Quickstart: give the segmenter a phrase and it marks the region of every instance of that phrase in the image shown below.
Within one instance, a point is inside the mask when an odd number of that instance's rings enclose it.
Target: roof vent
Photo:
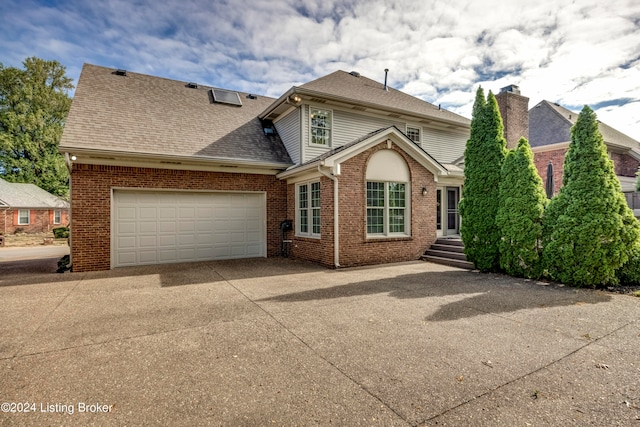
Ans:
[[[238,92],[231,91],[222,89],[213,89],[211,90],[214,102],[219,103],[238,106],[243,106],[239,96]]]
[[[186,87],[189,88],[196,89],[198,88],[198,84],[193,82],[190,82],[186,84]]]
[[[245,97],[248,99],[257,99],[258,97],[256,95],[252,94],[249,94]]]
[[[359,72],[355,71],[351,71],[349,74],[355,77],[359,77],[362,75]]]
[[[122,76],[127,76],[127,71],[123,69],[118,69],[112,73],[115,75]]]

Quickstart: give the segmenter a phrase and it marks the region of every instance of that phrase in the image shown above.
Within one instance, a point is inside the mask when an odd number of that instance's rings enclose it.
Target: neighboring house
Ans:
[[[496,97],[498,101],[505,126],[505,137],[510,148],[514,147],[521,136],[527,137],[534,153],[535,165],[550,195],[556,195],[562,185],[564,159],[571,140],[571,128],[575,124],[579,114],[550,101],[542,101],[528,111],[528,98],[521,95],[517,86],[512,85],[504,88]],[[613,161],[616,175],[619,178],[623,192],[634,192],[636,183],[636,172],[640,164],[640,142],[599,121],[599,129],[602,134],[610,157]]]
[[[279,256],[285,249],[294,257],[336,267],[417,259],[441,235],[457,235],[460,220],[457,209],[464,174],[455,162],[463,155],[471,121],[353,72],[339,71],[291,89],[276,99],[90,65],[84,65],[60,145],[71,172],[72,233],[71,248],[73,271],[98,270],[135,265],[220,259]]]
[[[49,193],[33,184],[19,183],[10,183],[0,178],[0,234],[11,234],[19,232],[31,233],[46,232],[58,227],[69,225],[69,203],[62,199]]]

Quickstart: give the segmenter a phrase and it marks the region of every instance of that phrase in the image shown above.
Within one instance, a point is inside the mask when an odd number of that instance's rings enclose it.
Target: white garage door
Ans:
[[[266,212],[265,198],[263,194],[249,193],[216,193],[113,190],[112,267],[224,259],[258,257],[266,257],[266,233],[264,227]]]

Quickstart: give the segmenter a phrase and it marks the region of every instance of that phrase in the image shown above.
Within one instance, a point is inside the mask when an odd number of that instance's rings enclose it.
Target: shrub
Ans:
[[[53,233],[55,238],[68,238],[69,236],[69,228],[67,227],[57,227],[52,230]]]
[[[549,277],[568,285],[594,287],[618,283],[616,271],[627,262],[640,238],[640,225],[627,205],[598,126],[596,115],[589,107],[585,106],[571,132],[571,142],[564,163],[563,185],[558,195],[552,199],[544,216],[543,260]]]
[[[640,285],[640,244],[637,244],[632,252],[629,257],[629,259],[617,272],[618,278],[621,284],[628,285]]]
[[[526,138],[521,138],[517,148],[508,152],[503,165],[499,189],[500,203],[496,220],[496,224],[501,234],[501,239],[499,243],[500,257],[500,266],[510,275],[532,278],[537,278],[541,276],[542,236],[542,219],[545,208],[548,202],[541,178],[538,174],[533,161],[533,154]]]
[[[496,226],[495,221],[499,205],[499,184],[502,165],[506,152],[506,142],[503,135],[503,125],[495,97],[490,91],[486,102],[483,90],[479,88],[476,94],[471,125],[470,138],[467,142],[464,155],[465,167],[465,182],[459,207],[462,219],[460,231],[465,247],[466,258],[482,271],[499,271],[499,254],[498,243],[500,239],[500,232]]]

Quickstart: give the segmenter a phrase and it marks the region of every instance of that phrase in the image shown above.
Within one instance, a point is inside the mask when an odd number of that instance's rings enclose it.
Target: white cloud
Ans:
[[[599,109],[602,120],[640,140],[638,105],[640,98],[640,2],[625,0],[578,0],[560,4],[550,0],[529,1],[475,0],[424,1],[406,0],[238,0],[172,0],[163,2],[114,0],[91,2],[75,0],[59,1],[54,9],[42,0],[4,0],[0,4],[0,25],[4,32],[0,44],[0,62],[18,66],[25,57],[34,56],[60,60],[75,80],[84,61],[172,78],[275,96],[289,88],[339,69],[354,70],[382,82],[385,68],[390,68],[388,84],[469,117],[477,85],[496,91],[510,83],[520,84],[523,95],[529,96],[531,107],[544,98],[570,107],[622,99],[619,104]]]

